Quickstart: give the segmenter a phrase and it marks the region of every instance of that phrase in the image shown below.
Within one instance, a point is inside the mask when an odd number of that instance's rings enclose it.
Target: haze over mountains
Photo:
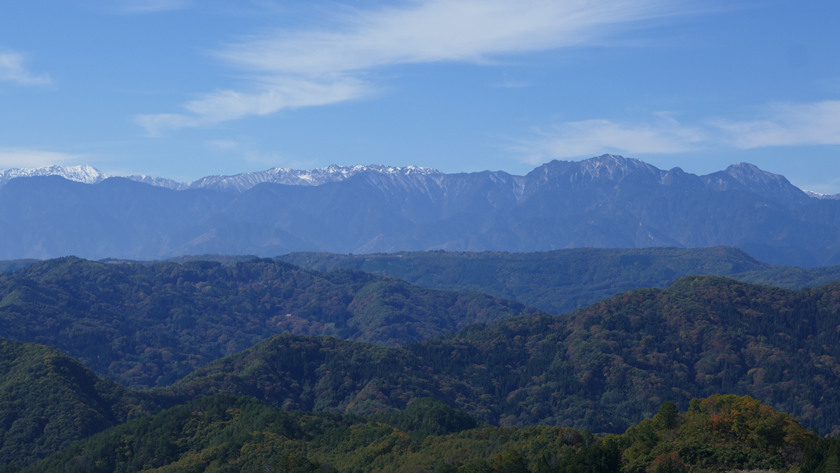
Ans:
[[[326,251],[338,253],[362,253],[437,249],[475,251],[534,251],[589,247],[614,248],[735,246],[766,262],[809,267],[840,263],[840,201],[802,191],[782,177],[743,163],[702,177],[675,168],[666,172],[636,159],[607,155],[578,162],[552,161],[521,177],[499,172],[448,174],[425,168],[376,166],[332,167],[309,171],[274,169],[260,173],[209,177],[188,184],[145,176],[111,178],[89,167],[55,168],[51,171],[9,170],[0,174],[0,207],[0,259],[45,258],[72,255],[95,259],[111,257],[149,260],[189,254],[252,254],[270,257],[295,251]]]

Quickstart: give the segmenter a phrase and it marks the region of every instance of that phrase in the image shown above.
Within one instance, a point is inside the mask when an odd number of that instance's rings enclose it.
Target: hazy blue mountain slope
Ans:
[[[138,259],[152,259],[168,253],[177,244],[171,237],[198,225],[224,202],[215,193],[206,191],[178,192],[134,182],[121,178],[112,178],[95,185],[69,181],[57,176],[13,179],[0,190],[0,218],[5,224],[0,227],[0,256],[10,259],[25,257],[43,258],[71,255],[95,255],[103,257],[126,257]]]
[[[682,277],[695,274],[726,276],[747,282],[760,283],[791,289],[814,287],[840,279],[840,266],[808,269],[764,264],[738,249],[727,247],[696,249],[662,248],[627,249],[576,249],[529,253],[485,252],[405,252],[390,254],[347,255],[327,253],[294,253],[282,256],[278,259],[305,267],[322,271],[339,268],[356,269],[400,278],[423,287],[462,290],[474,290],[518,301],[554,314],[566,313],[628,290],[654,287],[663,288]]]

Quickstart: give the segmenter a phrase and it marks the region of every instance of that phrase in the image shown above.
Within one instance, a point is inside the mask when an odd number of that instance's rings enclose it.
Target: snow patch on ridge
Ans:
[[[202,188],[233,192],[243,192],[259,184],[268,182],[277,184],[294,185],[317,186],[332,182],[343,181],[357,174],[369,172],[390,175],[405,176],[443,174],[434,169],[415,166],[397,167],[381,165],[365,165],[345,166],[331,165],[326,167],[309,170],[298,170],[286,168],[274,168],[264,171],[239,174],[231,176],[208,176],[189,183],[174,183],[178,185],[155,184],[179,190]]]
[[[823,200],[840,200],[840,194],[825,194],[803,189],[803,192],[810,197]]]
[[[208,189],[232,192],[244,192],[261,183],[273,183],[291,185],[317,186],[331,182],[343,181],[355,175],[368,172],[396,176],[443,175],[438,170],[416,166],[399,167],[382,165],[366,165],[345,166],[331,165],[326,167],[309,170],[298,170],[286,168],[274,168],[264,171],[240,174],[229,176],[223,175],[207,176],[192,182],[180,182],[170,179],[145,175],[136,175],[126,176],[127,179],[173,190],[200,189]],[[89,165],[75,166],[54,166],[38,168],[17,168],[0,171],[0,188],[12,179],[23,177],[50,176],[59,176],[72,181],[90,184],[96,184],[113,176],[101,172]]]

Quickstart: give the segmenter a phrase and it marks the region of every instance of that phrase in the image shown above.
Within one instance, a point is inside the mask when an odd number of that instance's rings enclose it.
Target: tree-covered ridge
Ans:
[[[0,339],[0,465],[7,464],[24,465],[35,459],[43,457],[76,441],[135,417],[159,410],[157,402],[149,395],[128,390],[110,380],[101,379],[74,359],[53,348],[38,344],[18,343]]]
[[[453,290],[473,290],[521,302],[553,314],[568,313],[622,292],[642,288],[664,288],[683,276],[702,274],[732,277],[745,282],[765,284],[792,289],[817,286],[840,280],[840,266],[807,269],[761,263],[737,248],[726,247],[689,249],[675,248],[607,249],[584,248],[528,253],[488,252],[407,252],[387,254],[349,255],[322,253],[293,253],[277,258],[304,267],[323,271],[340,268],[352,269],[397,277],[423,287]]]
[[[75,357],[95,371],[135,388],[169,384],[207,362],[242,350],[274,334],[287,332],[331,336],[390,345],[409,343],[459,329],[469,324],[537,312],[520,304],[477,293],[421,289],[398,279],[345,270],[321,273],[270,260],[247,260],[226,266],[215,262],[136,264],[103,264],[70,257],[42,262],[10,274],[0,275],[0,335],[11,339],[49,344]]]
[[[561,427],[493,428],[473,428],[435,434],[415,435],[420,424],[390,425],[364,418],[321,413],[284,412],[252,399],[222,395],[203,399],[115,427],[57,453],[26,471],[42,473],[55,472],[229,472],[256,471],[296,473],[338,472],[558,473],[562,472],[599,473],[662,471],[729,471],[733,469],[786,468],[817,463],[822,459],[813,435],[798,425],[795,419],[747,397],[721,396],[693,400],[690,411],[680,414],[671,403],[662,404],[657,415],[631,428],[624,435],[599,438],[589,433]]]
[[[405,407],[412,398],[432,397],[463,409],[481,421],[500,426],[557,425],[602,432],[620,432],[652,413],[666,399],[685,409],[690,399],[719,393],[746,394],[801,418],[805,426],[825,432],[840,432],[840,367],[840,334],[836,329],[840,304],[840,284],[811,290],[791,291],[715,277],[693,277],[680,280],[667,289],[637,290],[620,295],[567,316],[532,316],[507,319],[488,325],[473,325],[455,334],[400,347],[384,347],[333,339],[282,335],[196,371],[170,388],[185,399],[216,392],[247,394],[288,409],[329,410],[363,415]]]

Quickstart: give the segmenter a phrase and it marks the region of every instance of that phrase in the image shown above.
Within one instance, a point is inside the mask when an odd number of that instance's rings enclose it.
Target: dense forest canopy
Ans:
[[[405,344],[460,329],[472,323],[489,322],[507,317],[540,312],[521,304],[473,292],[422,289],[397,279],[348,270],[338,270],[322,273],[271,260],[248,260],[229,265],[205,261],[149,264],[104,264],[70,257],[41,262],[9,274],[0,275],[0,335],[9,339],[50,344],[77,358],[93,370],[132,387],[150,387],[170,384],[199,366],[226,355],[236,353],[272,335],[282,333],[321,334],[388,345]]]
[[[304,473],[343,472],[553,473],[578,472],[601,473],[663,471],[724,471],[735,469],[781,469],[800,464],[821,464],[824,454],[811,433],[799,426],[796,420],[748,397],[720,396],[694,400],[690,411],[680,414],[671,403],[662,404],[657,415],[632,427],[624,435],[599,438],[590,433],[562,427],[529,427],[525,429],[465,426],[448,431],[439,423],[391,422],[325,413],[284,412],[252,399],[224,395],[190,402],[155,415],[114,427],[55,454],[25,471],[42,473],[59,472],[225,472],[259,471]],[[424,406],[455,415],[446,405],[434,406],[426,402]],[[440,433],[420,432],[417,428],[439,429]]]
[[[736,468],[782,469],[802,463],[802,471],[824,471],[840,458],[838,445],[812,436],[840,433],[840,333],[837,328],[840,282],[794,291],[714,276],[685,276],[663,289],[639,289],[619,294],[569,314],[552,316],[516,303],[476,293],[422,289],[395,278],[347,269],[320,272],[266,259],[144,264],[107,264],[67,258],[39,263],[0,277],[0,329],[84,352],[78,361],[49,346],[0,339],[0,462],[0,472],[32,464],[33,471],[54,471],[61,463],[81,471],[203,471],[207,468],[271,468],[275,471],[416,471],[479,472],[644,471],[727,471]],[[144,391],[123,386],[100,374],[116,373],[142,387],[134,377],[150,364],[169,371]],[[263,329],[265,318],[283,313],[275,336]]]

